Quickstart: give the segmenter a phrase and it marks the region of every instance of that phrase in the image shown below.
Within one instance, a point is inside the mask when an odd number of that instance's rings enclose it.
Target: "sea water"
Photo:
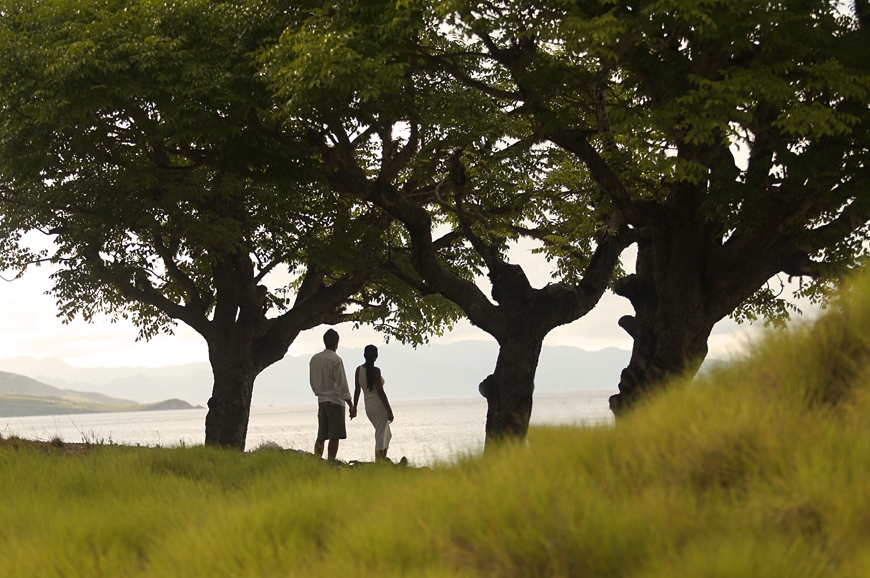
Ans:
[[[63,441],[155,446],[195,445],[204,443],[205,409],[176,410],[0,418],[0,434],[45,441],[59,436]],[[388,456],[396,460],[405,455],[413,466],[426,466],[453,461],[463,456],[482,452],[485,436],[486,401],[481,397],[466,398],[392,401],[395,420],[391,426],[393,435]],[[269,442],[285,448],[312,451],[317,429],[317,401],[313,399],[310,404],[252,408],[246,444],[249,451]],[[608,406],[608,397],[614,393],[609,391],[536,394],[530,423],[534,425],[597,425],[613,423]],[[348,438],[340,443],[338,458],[342,460],[372,461],[374,457],[374,430],[361,406],[359,416],[347,424]]]

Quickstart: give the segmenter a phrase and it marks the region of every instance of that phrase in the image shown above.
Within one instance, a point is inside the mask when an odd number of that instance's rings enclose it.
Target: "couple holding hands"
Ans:
[[[318,427],[317,440],[314,447],[314,454],[322,458],[325,443],[328,439],[327,456],[331,462],[336,459],[340,440],[347,438],[344,413],[344,403],[348,405],[350,418],[356,417],[360,394],[364,393],[366,414],[375,429],[375,461],[388,461],[387,454],[391,437],[390,424],[393,420],[393,413],[383,387],[385,382],[379,369],[374,364],[378,356],[377,346],[369,345],[364,349],[365,363],[355,369],[355,390],[352,402],[342,358],[336,354],[340,335],[333,329],[328,329],[323,337],[325,349],[310,358],[310,386],[318,399]]]

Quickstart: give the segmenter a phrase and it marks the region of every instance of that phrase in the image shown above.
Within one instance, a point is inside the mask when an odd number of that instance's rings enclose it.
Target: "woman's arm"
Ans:
[[[356,410],[361,391],[361,387],[359,379],[359,373],[360,369],[358,366],[355,371],[355,389],[353,401],[353,408]]]
[[[383,387],[384,381],[379,368],[375,368],[377,369],[376,383],[376,387],[377,393],[380,399],[388,412],[388,420],[391,424],[394,418],[392,410]]]

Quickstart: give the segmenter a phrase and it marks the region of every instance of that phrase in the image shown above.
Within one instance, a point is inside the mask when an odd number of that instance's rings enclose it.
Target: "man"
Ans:
[[[318,431],[314,451],[315,455],[322,458],[324,449],[324,441],[328,439],[328,461],[335,461],[340,440],[347,438],[343,403],[348,405],[350,418],[353,419],[357,414],[352,402],[343,362],[336,352],[339,341],[339,334],[333,329],[328,329],[323,337],[325,350],[313,356],[310,361],[310,385],[318,400]]]

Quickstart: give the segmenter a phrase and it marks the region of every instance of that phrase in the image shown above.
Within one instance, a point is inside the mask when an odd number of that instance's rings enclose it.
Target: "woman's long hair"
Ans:
[[[378,369],[373,365],[378,356],[378,350],[376,346],[372,345],[367,345],[364,350],[366,384],[368,391],[373,391],[375,386],[376,380],[380,377]]]

